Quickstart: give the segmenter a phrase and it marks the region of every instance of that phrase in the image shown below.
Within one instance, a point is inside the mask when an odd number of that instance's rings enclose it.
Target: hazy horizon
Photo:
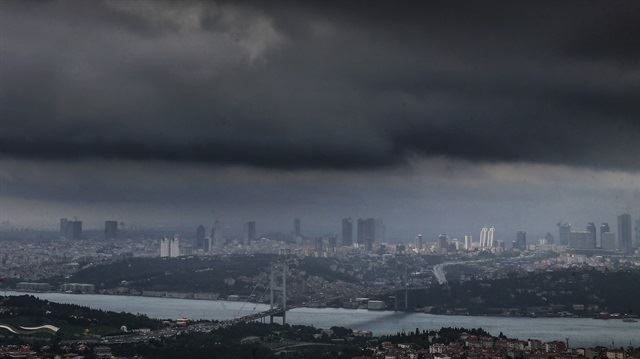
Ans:
[[[300,217],[307,234],[338,234],[341,217],[378,217],[385,220],[389,240],[409,240],[421,232],[429,239],[438,233],[477,235],[481,226],[493,225],[507,242],[517,230],[526,230],[533,238],[556,230],[556,223],[563,220],[583,229],[587,222],[609,222],[615,232],[616,215],[627,212],[640,217],[639,129],[637,17],[640,5],[628,1],[614,4],[539,1],[529,4],[456,2],[401,5],[385,2],[197,2],[105,1],[92,2],[6,2],[0,5],[0,82],[0,112],[0,220],[21,227],[55,229],[61,217],[80,218],[88,228],[99,228],[107,218],[142,227],[193,227],[219,219],[233,230],[249,219],[257,221],[259,232],[290,230],[293,218]]]

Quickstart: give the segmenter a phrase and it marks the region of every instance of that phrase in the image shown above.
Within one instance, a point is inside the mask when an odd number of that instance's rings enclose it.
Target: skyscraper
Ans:
[[[373,218],[367,218],[365,219],[359,218],[357,222],[357,241],[359,246],[363,246],[367,251],[371,251],[376,238],[376,220]]]
[[[254,221],[250,221],[245,224],[245,243],[246,245],[250,245],[256,238],[256,222]]]
[[[352,246],[353,244],[353,225],[352,220],[349,216],[348,218],[343,218],[342,221],[342,245],[345,246]]]
[[[472,249],[473,243],[473,237],[470,235],[465,235],[464,238],[464,249],[468,251]]]
[[[447,251],[449,245],[448,238],[447,234],[440,234],[438,237],[438,245],[441,250]]]
[[[493,226],[489,228],[487,234],[487,247],[489,248],[493,248],[497,246],[497,241],[495,237],[495,229]]]
[[[593,222],[589,222],[586,229],[590,234],[585,244],[585,248],[588,249],[593,249],[597,247],[597,230],[596,226]]]
[[[634,228],[635,232],[635,240],[634,247],[636,248],[640,248],[640,220],[635,220],[635,224]]]
[[[196,229],[196,248],[204,250],[205,252],[209,251],[209,244],[205,237],[206,237],[206,230],[204,226],[203,225],[199,225]]]
[[[60,234],[61,236],[66,237],[68,234],[68,220],[65,218],[61,218],[60,221],[60,229],[59,227]]]
[[[618,231],[617,235],[618,241],[618,250],[626,254],[632,253],[632,233],[631,216],[627,213],[617,216]]]
[[[108,220],[106,221],[105,222],[105,227],[104,231],[105,239],[109,240],[110,239],[116,239],[118,236],[118,222],[113,220]]]
[[[301,231],[301,221],[299,218],[295,218],[294,221],[294,237],[297,238],[302,236]]]
[[[180,244],[179,238],[175,237],[171,238],[166,237],[161,239],[160,244],[160,257],[180,257]]]
[[[487,244],[488,227],[483,227],[480,232],[480,248],[482,249],[486,248]]]
[[[526,236],[526,232],[522,231],[518,231],[516,234],[516,239],[514,245],[514,249],[522,250],[526,250],[527,249]]]
[[[67,220],[65,217],[60,220],[60,235],[65,238],[70,239],[76,240],[81,239],[82,235],[82,221],[74,220]]]
[[[600,227],[600,248],[605,248],[604,243],[604,234],[610,232],[610,228],[608,223],[604,222],[606,223],[602,223]]]
[[[418,251],[422,251],[423,247],[423,238],[422,234],[418,234],[416,238],[416,247]]]
[[[560,246],[561,245],[568,245],[569,237],[568,239],[569,233],[570,231],[571,233],[571,225],[567,223],[561,223],[563,222],[556,224],[558,225],[559,235],[558,237]]]
[[[70,238],[76,240],[78,240],[82,238],[82,232],[83,230],[82,225],[82,221],[76,220],[68,222],[68,223],[71,229],[70,230]]]
[[[376,218],[374,221],[374,231],[373,242],[378,244],[385,241],[386,235],[386,227],[384,224],[383,220],[380,218]]]
[[[222,227],[219,221],[215,220],[212,226],[211,230],[210,235],[206,240],[208,244],[208,252],[211,252],[217,246],[224,246],[223,240]]]

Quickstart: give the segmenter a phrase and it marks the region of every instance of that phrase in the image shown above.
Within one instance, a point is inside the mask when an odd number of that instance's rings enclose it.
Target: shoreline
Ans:
[[[431,316],[437,316],[442,317],[446,316],[461,317],[490,318],[537,319],[560,319],[564,318],[571,319],[592,319],[600,321],[622,321],[629,318],[640,320],[640,318],[620,316],[605,318],[599,318],[595,316],[566,315],[526,316],[506,315],[484,314],[469,314],[447,313],[430,313],[422,311],[398,311],[387,309],[375,310],[364,308],[350,308],[331,306],[300,306],[290,310],[319,309],[325,309],[389,313],[424,314]],[[11,292],[20,295],[55,294],[64,295],[84,296],[91,295],[109,297],[125,297],[163,299],[184,300],[199,302],[223,302],[262,305],[269,306],[268,302],[258,302],[243,300],[213,299],[186,297],[156,296],[129,294],[101,293],[74,293],[55,291],[27,291],[9,290],[7,289],[2,291],[2,296],[7,296],[6,292]],[[8,296],[15,296],[12,293]]]

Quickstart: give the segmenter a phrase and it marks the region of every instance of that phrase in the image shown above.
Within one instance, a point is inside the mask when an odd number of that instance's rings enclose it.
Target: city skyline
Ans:
[[[465,0],[407,1],[52,0],[40,1],[0,0],[0,290],[0,356],[32,358],[333,358],[348,359],[423,358],[640,359],[640,286],[640,129],[640,1]]]
[[[341,4],[297,4],[285,2],[269,7],[261,3],[153,2],[125,3],[101,0],[91,7],[78,1],[1,4],[0,29],[2,33],[0,75],[4,83],[17,84],[2,90],[0,149],[0,222],[20,227],[53,228],[60,217],[82,214],[85,223],[96,226],[106,218],[127,218],[125,223],[141,227],[190,226],[206,220],[214,209],[228,223],[257,217],[266,228],[282,227],[298,215],[315,219],[304,227],[314,233],[332,230],[334,221],[354,214],[383,219],[390,224],[388,236],[408,238],[426,230],[452,234],[462,222],[473,228],[490,223],[510,231],[544,232],[547,224],[562,221],[588,223],[596,218],[616,224],[614,213],[640,214],[640,184],[635,120],[640,111],[635,97],[637,82],[631,67],[636,53],[625,39],[632,33],[636,4],[623,2],[603,12],[598,4],[539,2],[524,4],[414,4],[401,7],[375,1],[364,6]]]

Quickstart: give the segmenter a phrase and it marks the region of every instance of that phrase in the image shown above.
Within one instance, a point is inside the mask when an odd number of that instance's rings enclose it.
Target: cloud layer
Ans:
[[[90,158],[206,163],[288,169],[326,168],[351,169],[399,166],[416,157],[444,156],[475,161],[519,161],[634,170],[640,169],[637,159],[640,109],[639,26],[640,4],[628,0],[616,3],[539,1],[516,5],[509,1],[469,2],[431,2],[426,5],[383,2],[272,2],[134,2],[106,1],[91,5],[73,2],[3,3],[0,7],[0,124],[0,153],[6,157],[64,161]]]

